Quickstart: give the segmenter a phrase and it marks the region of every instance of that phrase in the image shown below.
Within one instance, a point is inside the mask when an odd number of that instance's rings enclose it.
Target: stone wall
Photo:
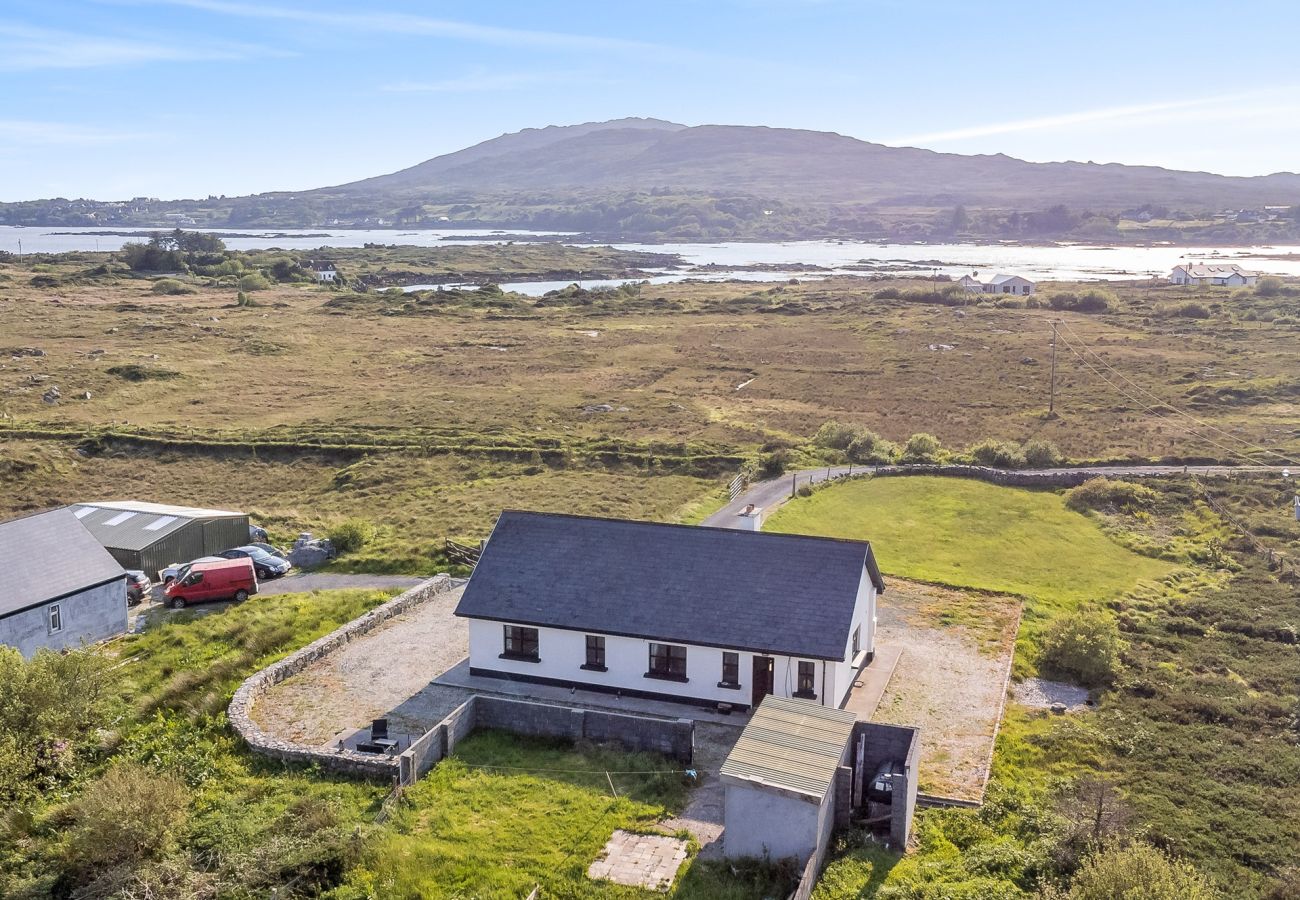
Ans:
[[[385,623],[390,619],[450,589],[453,585],[449,576],[440,574],[409,590],[246,679],[235,693],[228,710],[229,723],[254,752],[289,762],[316,763],[329,770],[369,777],[398,778],[400,770],[399,758],[347,750],[332,751],[288,741],[264,732],[250,715],[258,699],[275,685],[302,671],[319,659]]]
[[[864,474],[869,473],[877,477],[919,475],[972,478],[1004,486],[1029,487],[1073,487],[1083,483],[1093,476],[1083,472],[1039,471],[1017,471],[970,465],[883,465],[864,469]]]

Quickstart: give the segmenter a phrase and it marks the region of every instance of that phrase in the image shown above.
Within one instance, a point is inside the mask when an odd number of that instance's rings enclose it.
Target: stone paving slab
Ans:
[[[670,836],[639,834],[617,829],[588,870],[588,878],[607,880],[619,884],[666,892],[672,885],[679,869],[687,856],[687,842]]]

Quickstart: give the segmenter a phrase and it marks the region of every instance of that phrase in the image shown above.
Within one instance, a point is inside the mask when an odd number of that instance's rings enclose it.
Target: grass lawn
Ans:
[[[677,764],[655,754],[622,752],[487,731],[476,733],[458,746],[455,756],[443,762],[407,792],[397,813],[368,848],[363,862],[331,897],[338,900],[371,897],[410,900],[441,898],[522,898],[538,884],[547,898],[637,898],[663,896],[654,892],[586,879],[586,870],[615,829],[646,830],[683,804],[687,790]],[[733,867],[691,860],[675,885],[671,896],[722,900],[786,895],[790,888],[784,871],[755,866]],[[619,797],[609,790],[611,777]]]
[[[931,477],[898,477],[855,481],[821,490],[809,498],[795,499],[773,514],[765,530],[871,540],[882,571],[911,579],[1022,595],[1056,608],[1069,608],[1085,601],[1110,599],[1145,579],[1159,579],[1173,570],[1173,564],[1137,555],[1111,540],[1087,516],[1067,509],[1059,494],[1001,487],[974,480]]]

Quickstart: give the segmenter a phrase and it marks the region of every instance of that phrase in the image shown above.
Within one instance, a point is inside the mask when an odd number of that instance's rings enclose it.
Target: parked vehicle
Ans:
[[[181,609],[196,603],[233,599],[239,603],[258,591],[258,583],[252,561],[246,558],[234,559],[221,559],[211,562],[194,562],[184,575],[166,586],[164,592],[167,603],[174,609]]]
[[[184,564],[174,563],[159,571],[159,580],[164,586],[179,578],[183,578],[191,566],[199,562],[210,562],[221,561],[224,557],[212,556],[206,556]]]
[[[249,538],[250,542],[264,542],[268,540],[268,535],[266,531],[263,527],[249,523]]]
[[[288,559],[287,554],[282,550],[264,542],[255,541],[246,546],[260,549],[280,559]]]
[[[152,582],[143,570],[127,570],[126,589],[127,606],[133,607],[141,603],[150,592],[152,588]]]
[[[251,560],[253,564],[258,577],[264,579],[283,576],[291,570],[292,566],[287,560],[279,558],[253,545],[246,545],[221,552],[220,556],[226,559],[238,559],[245,558]]]

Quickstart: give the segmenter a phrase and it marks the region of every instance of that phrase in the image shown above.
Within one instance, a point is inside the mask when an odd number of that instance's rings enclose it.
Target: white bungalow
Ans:
[[[310,268],[319,283],[333,283],[338,276],[337,269],[330,263],[313,263],[310,264]]]
[[[1004,294],[1031,295],[1036,291],[1036,284],[1032,281],[1021,276],[1015,275],[997,274],[990,281],[983,284],[983,292],[993,294]]]
[[[1249,271],[1236,264],[1221,264],[1189,263],[1176,266],[1171,272],[1170,279],[1173,284],[1188,285],[1246,286],[1255,284],[1259,276],[1259,272]]]
[[[876,596],[885,587],[869,543],[816,537],[506,510],[500,516],[455,612],[469,620],[470,673],[478,675],[690,703],[748,708],[769,695],[804,698],[823,706],[840,707],[846,700],[858,671],[874,657]]]

